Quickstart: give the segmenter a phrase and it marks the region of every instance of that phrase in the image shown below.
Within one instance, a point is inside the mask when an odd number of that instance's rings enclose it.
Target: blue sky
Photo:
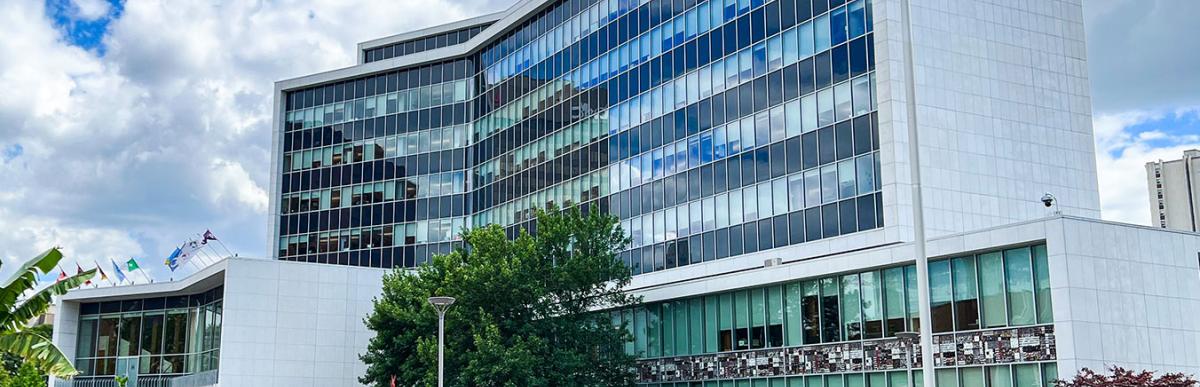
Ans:
[[[0,3],[0,88],[24,92],[0,98],[0,170],[0,255],[7,261],[28,257],[53,244],[66,248],[68,272],[78,260],[85,267],[136,257],[148,274],[161,280],[188,274],[192,267],[171,274],[160,262],[180,242],[210,228],[229,248],[245,256],[268,256],[267,217],[270,151],[269,107],[272,81],[353,65],[355,42],[504,9],[512,0],[301,0],[282,2],[147,0],[7,0]],[[1106,219],[1145,224],[1149,221],[1143,164],[1150,160],[1179,157],[1183,149],[1200,148],[1200,73],[1193,69],[1200,59],[1200,24],[1190,20],[1200,13],[1200,0],[1086,0],[1084,12],[1103,215]]]
[[[124,4],[117,0],[94,0],[82,1],[60,0],[46,1],[46,12],[57,27],[61,30],[65,40],[71,44],[89,50],[95,50],[98,55],[102,56],[104,52],[104,47],[102,39],[110,22],[119,18]]]

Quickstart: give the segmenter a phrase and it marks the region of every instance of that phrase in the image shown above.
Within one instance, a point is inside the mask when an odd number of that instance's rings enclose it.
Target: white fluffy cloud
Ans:
[[[1200,149],[1200,133],[1183,133],[1171,134],[1157,129],[1135,130],[1135,126],[1153,122],[1177,122],[1194,117],[1198,109],[1178,109],[1158,112],[1137,111],[1114,114],[1098,114],[1093,121],[1097,147],[1097,163],[1103,218],[1117,221],[1149,225],[1151,219],[1145,167],[1146,162],[1173,159],[1180,158],[1185,149]]]
[[[78,19],[86,21],[91,21],[100,19],[106,16],[112,11],[112,5],[105,0],[72,0],[72,4],[73,16]]]
[[[117,14],[102,39],[104,51],[78,49],[46,13],[49,6],[37,0],[0,0],[0,80],[0,169],[0,257],[8,261],[33,255],[51,245],[63,245],[71,259],[89,262],[129,256],[143,257],[143,267],[161,271],[160,259],[183,239],[209,228],[241,255],[267,256],[267,213],[270,155],[270,96],[272,81],[352,65],[356,42],[502,9],[512,0],[415,0],[383,1],[299,0],[283,2],[128,1],[117,11],[104,1],[73,0],[68,16],[82,22],[97,22]],[[1150,23],[1170,14],[1132,0],[1104,0],[1087,7],[1097,106],[1114,108],[1095,112],[1102,201],[1106,218],[1141,223],[1148,222],[1143,163],[1154,159],[1177,157],[1183,149],[1200,146],[1200,139],[1158,131],[1134,132],[1130,127],[1174,112],[1180,93],[1145,105],[1112,102],[1112,82],[1156,95],[1153,80],[1128,81],[1112,74],[1170,79],[1161,71],[1112,71],[1094,64],[1117,58],[1138,58],[1137,63],[1192,63],[1127,55],[1130,48],[1169,39],[1107,39],[1102,35],[1112,21],[1129,19],[1105,17],[1124,7],[1144,11],[1132,20],[1145,25],[1171,25],[1195,29],[1196,23]],[[1144,96],[1135,90],[1120,90],[1118,94]],[[1195,83],[1172,80],[1182,87]]]
[[[33,0],[0,1],[0,74],[0,123],[0,221],[0,257],[8,261],[28,257],[54,244],[65,247],[71,266],[74,260],[107,263],[109,258],[142,257],[142,266],[164,275],[160,261],[181,240],[210,228],[233,249],[246,256],[267,256],[267,225],[270,155],[270,114],[272,83],[277,80],[352,65],[357,42],[468,17],[508,5],[495,3],[460,3],[447,0],[410,0],[383,2],[319,0],[276,2],[129,1],[118,13],[105,2],[75,1],[68,16],[89,23],[119,14],[101,38],[105,50],[86,50],[72,45],[62,26],[56,26],[45,3]]]

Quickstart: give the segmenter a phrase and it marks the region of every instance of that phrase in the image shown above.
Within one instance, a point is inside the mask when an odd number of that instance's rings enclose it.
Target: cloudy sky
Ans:
[[[171,277],[160,262],[183,239],[211,229],[230,249],[253,257],[267,254],[267,218],[270,148],[270,91],[275,80],[352,65],[356,42],[503,9],[513,0],[406,0],[392,1],[306,0],[218,2],[162,0],[5,0],[0,2],[0,101],[0,254],[8,263],[56,244],[64,248],[69,258],[63,266],[73,272],[76,259],[87,266],[135,257],[153,278]],[[1145,224],[1149,221],[1142,163],[1148,160],[1177,157],[1183,149],[1200,147],[1200,62],[1200,25],[1190,19],[1200,13],[1200,0],[1085,0],[1100,184],[1105,219]]]

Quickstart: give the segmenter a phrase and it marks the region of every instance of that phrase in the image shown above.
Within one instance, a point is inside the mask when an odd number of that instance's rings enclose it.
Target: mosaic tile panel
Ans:
[[[640,360],[638,364],[639,382],[646,383],[816,374],[904,369],[906,362],[906,344],[896,339],[877,340],[757,350]],[[1055,360],[1056,354],[1053,325],[1045,325],[934,335],[933,340],[935,347],[935,366],[972,365]],[[920,345],[914,345],[914,366],[921,366]]]

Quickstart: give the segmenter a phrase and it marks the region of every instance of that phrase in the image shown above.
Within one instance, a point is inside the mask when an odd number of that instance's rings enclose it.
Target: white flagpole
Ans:
[[[115,286],[115,282],[114,284],[111,278],[110,278],[106,275],[104,275],[104,280],[110,283],[110,285],[111,285]],[[93,262],[98,272],[102,270],[97,262],[93,260]],[[98,281],[95,282],[98,284]]]
[[[204,251],[206,246],[208,246],[207,242],[201,234],[194,234],[199,238],[198,240],[201,246],[197,251],[197,255],[202,254],[207,258],[212,260],[214,262],[220,259],[213,259],[214,254],[211,254]],[[203,262],[205,263],[204,267],[212,264],[212,262]]]
[[[199,249],[197,251],[199,257],[201,255],[212,262],[204,262],[206,266],[210,265],[215,262],[220,260],[219,256],[213,253],[209,253],[205,251],[204,247],[208,246],[206,244]]]
[[[125,282],[120,280],[120,276],[117,275],[115,271],[113,273],[114,277],[110,279],[110,281],[113,285],[114,286],[118,286]],[[110,259],[110,265],[112,262],[111,257]],[[113,268],[113,270],[115,270],[118,268]]]
[[[190,262],[194,268],[195,267],[196,268],[194,272],[193,273],[199,272],[199,271],[203,269],[203,267],[195,263],[194,260],[189,260],[189,264]]]
[[[197,249],[199,250],[192,251],[190,256],[187,259],[187,263],[191,263],[195,268],[196,266],[196,273],[204,268],[194,262],[198,257],[198,252],[203,249]],[[186,240],[180,245],[181,249],[188,243],[192,241]]]
[[[214,234],[214,238],[212,240],[217,242],[225,252],[227,254],[226,257],[232,257],[234,254],[218,239],[216,239]],[[197,234],[202,242],[207,246],[207,239],[201,234]],[[220,253],[216,252],[213,254],[219,257]],[[211,232],[211,230],[206,230],[206,232]]]
[[[199,261],[204,262],[201,258],[203,248],[192,251],[190,259],[188,259],[189,263],[190,263],[196,268],[196,272],[198,272],[208,265],[206,262],[203,266],[195,262],[199,260]]]
[[[236,256],[237,254],[231,250],[218,239],[214,239],[229,255],[230,256]]]
[[[139,263],[137,269],[137,270],[147,281],[147,283],[153,283],[153,279],[148,276],[144,271],[140,265]],[[126,264],[128,264],[128,261],[126,261]],[[135,259],[131,257],[130,259]]]
[[[214,235],[213,239],[211,240],[216,242],[220,245],[222,249],[224,249],[227,257],[231,257],[235,254],[223,244],[223,242],[218,239]],[[206,231],[211,233],[211,230],[206,230]],[[203,236],[201,236],[202,238],[203,240]]]

